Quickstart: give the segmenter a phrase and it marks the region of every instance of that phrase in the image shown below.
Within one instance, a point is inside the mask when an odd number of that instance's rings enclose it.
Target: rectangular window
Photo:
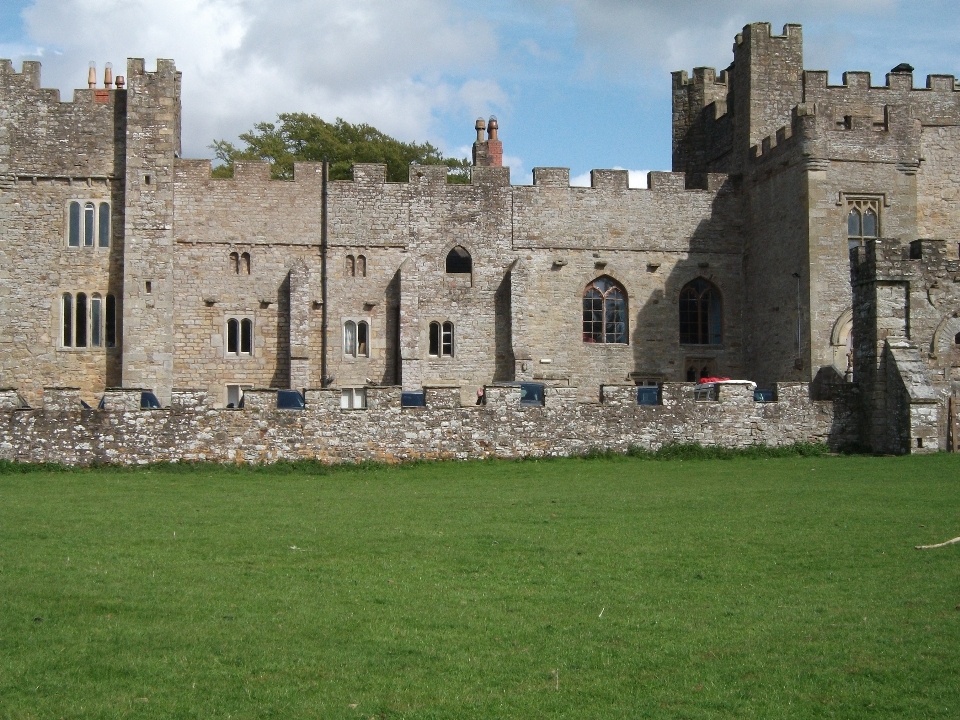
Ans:
[[[357,326],[357,355],[365,357],[368,356],[368,326],[366,322],[360,322]]]
[[[99,295],[91,298],[91,345],[94,347],[102,347],[102,300]]]
[[[357,324],[352,321],[347,321],[344,325],[344,354],[350,356],[356,356],[357,352]]]
[[[245,389],[251,389],[252,385],[231,384],[226,385],[227,393],[227,408],[239,408]]]
[[[233,354],[237,354],[239,349],[239,322],[235,319],[232,318],[227,321],[227,353]]]
[[[94,204],[91,202],[85,203],[84,214],[84,247],[93,247],[94,242],[95,216]]]
[[[366,409],[366,389],[362,387],[357,388],[343,388],[341,392],[341,409]]]
[[[73,313],[72,296],[68,293],[62,294],[62,343],[63,347],[72,347],[73,343],[73,332],[72,325]]]
[[[76,312],[75,335],[75,347],[87,347],[87,296],[83,293],[78,293],[76,297]]]
[[[637,388],[637,405],[660,405],[660,388],[657,386],[643,386]]]
[[[249,319],[243,319],[241,322],[241,328],[240,351],[243,354],[252,354],[253,338],[253,322]]]
[[[441,339],[441,356],[453,357],[454,337],[453,323],[449,322],[445,322],[442,326]]]
[[[107,347],[116,347],[116,306],[115,297],[109,293],[106,297],[105,311],[105,338]]]
[[[544,397],[545,386],[538,383],[520,383],[520,405],[531,406],[542,406],[545,404]]]
[[[110,246],[110,207],[109,203],[103,202],[99,204],[99,216],[98,239],[99,247],[106,248]]]
[[[68,230],[68,245],[71,247],[80,247],[81,207],[79,202],[74,201],[70,203],[69,207]]]

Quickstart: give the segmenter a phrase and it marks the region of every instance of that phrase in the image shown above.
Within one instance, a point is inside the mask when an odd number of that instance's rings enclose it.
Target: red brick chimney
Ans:
[[[484,122],[483,118],[478,118],[475,125],[477,133],[477,139],[473,146],[473,165],[483,167],[501,167],[503,158],[502,142],[498,138],[498,122],[495,116],[491,116],[488,123]],[[484,140],[484,130],[488,131],[487,136]]]

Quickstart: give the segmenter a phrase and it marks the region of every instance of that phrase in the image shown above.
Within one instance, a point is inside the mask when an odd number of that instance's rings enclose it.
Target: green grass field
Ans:
[[[960,545],[922,552],[912,546],[960,536],[960,455],[911,458],[807,457],[667,462],[626,458],[428,464],[321,471],[317,468],[165,468],[0,474],[0,718],[828,718],[960,718]]]

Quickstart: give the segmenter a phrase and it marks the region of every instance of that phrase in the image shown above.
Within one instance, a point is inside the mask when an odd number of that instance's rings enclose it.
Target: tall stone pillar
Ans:
[[[312,302],[310,280],[310,271],[303,259],[298,259],[289,272],[289,345],[290,367],[290,388],[303,390],[311,386],[310,379],[309,340],[310,308]]]
[[[412,264],[408,259],[402,263],[398,273],[400,280],[400,298],[399,317],[400,331],[401,385],[403,390],[420,390],[423,383],[423,373],[420,355],[419,296],[419,285]]]
[[[165,404],[169,402],[173,383],[173,336],[175,279],[173,275],[174,182],[175,158],[180,149],[180,75],[172,60],[157,60],[157,72],[145,72],[143,59],[129,59],[128,66],[124,231],[124,267],[121,340],[123,362],[122,381],[125,388],[151,388]]]

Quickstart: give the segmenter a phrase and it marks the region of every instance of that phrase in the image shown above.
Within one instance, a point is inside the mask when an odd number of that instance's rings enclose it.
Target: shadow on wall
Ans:
[[[288,272],[278,289],[276,319],[277,324],[276,337],[276,365],[273,377],[270,382],[270,387],[279,388],[290,388],[290,278]]]
[[[111,188],[111,218],[109,264],[107,293],[115,298],[115,348],[106,350],[105,387],[118,387],[122,385],[123,310],[122,303],[124,285],[123,278],[124,256],[125,198],[125,186],[123,180],[113,180]],[[115,95],[114,116],[114,167],[118,169],[124,167],[126,160],[126,94],[118,91]],[[114,175],[121,178],[124,174],[117,170]]]
[[[711,217],[699,223],[689,243],[689,252],[665,276],[661,267],[652,260],[647,266],[646,278],[655,288],[645,303],[632,314],[631,342],[633,349],[633,376],[672,382],[683,382],[708,376],[726,376],[743,379],[741,312],[743,285],[742,266],[738,258],[735,266],[729,258],[740,256],[722,250],[735,249],[738,253],[743,247],[742,236],[733,237],[730,228],[740,227],[734,218],[738,213],[739,201],[728,179],[714,200]],[[719,334],[711,317],[704,317],[705,326],[698,335],[699,342],[681,344],[680,317],[680,300],[682,289],[699,278],[714,289],[720,300]]]
[[[386,289],[385,326],[385,338],[386,342],[384,372],[381,381],[381,385],[399,385],[401,376],[400,337],[400,321],[401,273],[398,268]]]
[[[511,274],[508,270],[495,293],[495,365],[494,382],[506,382],[515,380],[515,358],[512,345],[512,335]]]

